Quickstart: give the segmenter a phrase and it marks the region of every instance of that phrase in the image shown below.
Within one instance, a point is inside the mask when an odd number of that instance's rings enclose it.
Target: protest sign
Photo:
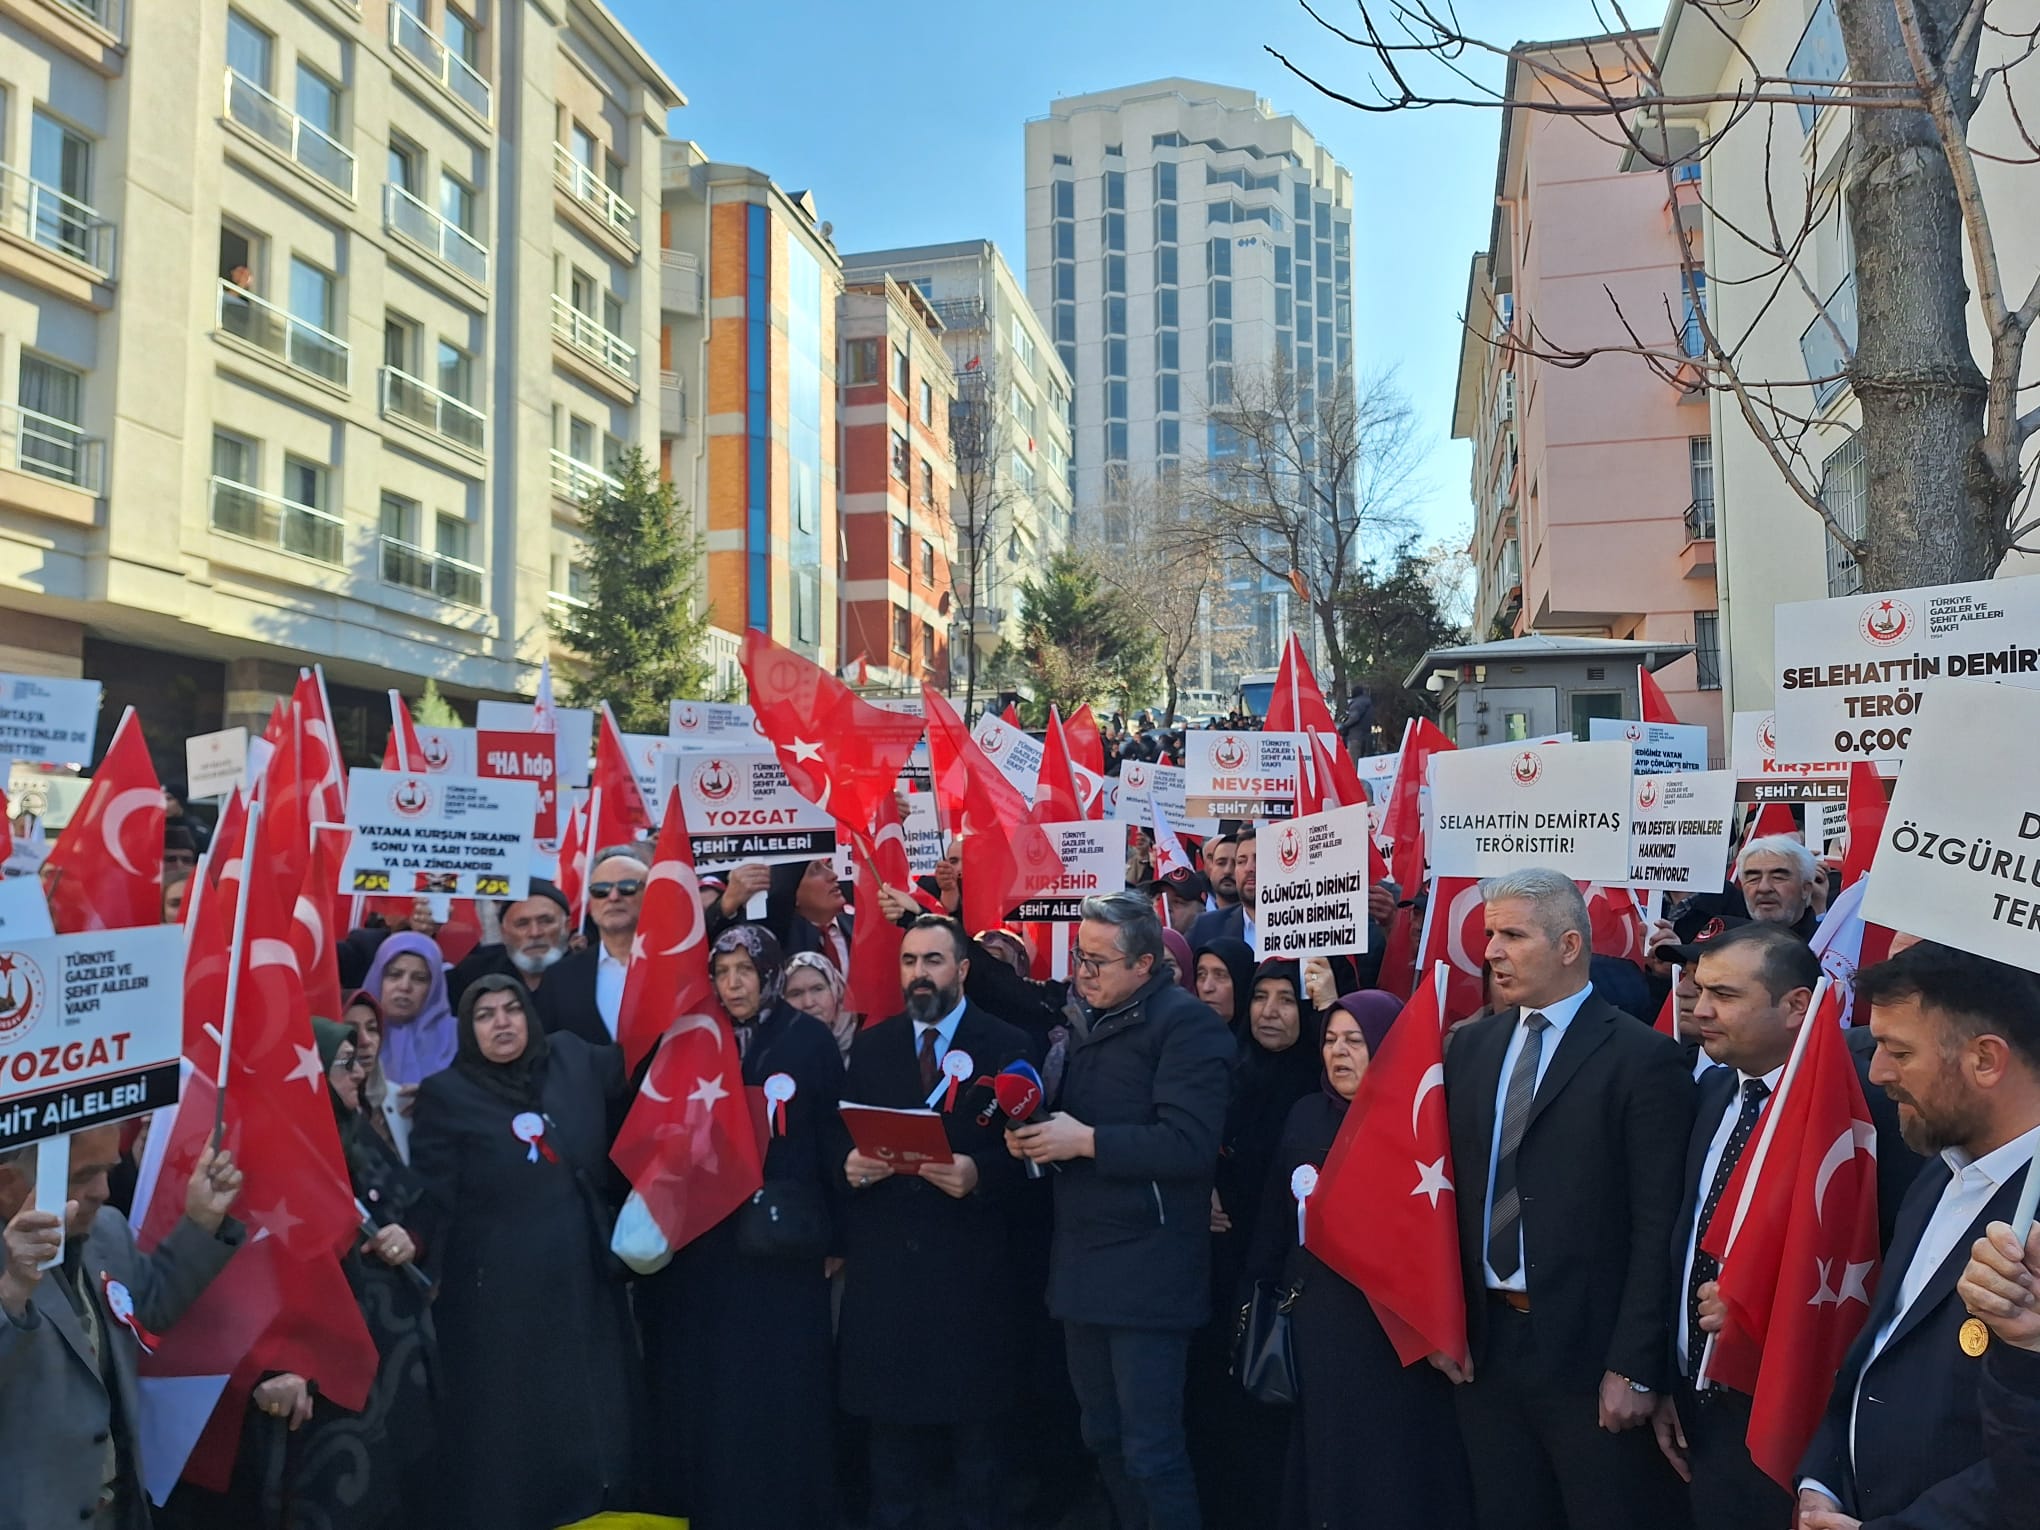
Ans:
[[[1363,804],[1291,819],[1265,831],[1258,871],[1257,925],[1261,958],[1366,952],[1368,923],[1370,808]]]
[[[669,745],[676,750],[754,750],[770,746],[759,726],[752,707],[741,704],[676,700],[669,704]]]
[[[93,756],[102,685],[97,680],[68,680],[0,673],[0,756],[12,760],[51,764],[87,764]]]
[[[462,778],[355,768],[350,771],[346,823],[353,832],[342,866],[338,892],[350,894],[439,895],[455,898],[521,899],[527,895],[537,788],[530,780]]]
[[[187,801],[225,797],[245,784],[248,747],[248,731],[244,726],[188,737],[185,744]]]
[[[415,730],[422,759],[421,765],[424,772],[437,776],[473,777],[478,774],[476,754],[476,730],[457,727],[418,726]]]
[[[1378,802],[1385,798],[1391,788],[1400,757],[1398,753],[1362,756],[1355,764],[1358,776],[1371,801]]]
[[[1430,761],[1434,825],[1427,845],[1433,875],[1484,878],[1536,867],[1555,869],[1580,881],[1625,884],[1630,874],[1629,839],[1633,791],[1630,747],[1626,740],[1439,752]]]
[[[908,813],[902,821],[910,874],[916,878],[933,875],[942,853],[943,841],[933,795],[925,792],[915,792],[908,797]]]
[[[2040,792],[2030,764],[2033,741],[2040,736],[2040,693],[1968,680],[1940,680],[1930,687],[1905,764],[1897,780],[1863,897],[1862,916],[1872,922],[2031,971],[2040,971]]]
[[[551,839],[555,831],[554,805],[557,792],[556,735],[528,732],[475,731],[476,775],[485,779],[530,781],[535,788],[536,812],[533,832],[535,837]]]
[[[1738,710],[1732,715],[1730,761],[1737,783],[1737,801],[1744,804],[1846,802],[1849,766],[1840,760],[1787,762],[1777,755],[1775,713]]]
[[[1297,734],[1193,730],[1185,734],[1186,811],[1194,818],[1280,820],[1294,815],[1297,784]]]
[[[594,745],[594,711],[587,709],[559,707],[555,712],[555,725],[559,742],[558,765],[562,787],[584,787],[588,785]],[[532,704],[481,700],[476,707],[476,726],[478,730],[517,732],[532,732],[535,710]]]
[[[1179,836],[1210,838],[1218,832],[1216,820],[1190,817],[1186,805],[1187,774],[1182,768],[1138,761],[1129,761],[1122,763],[1117,791],[1107,815],[1147,829],[1152,823],[1152,801],[1159,804],[1164,822]]]
[[[1125,887],[1126,844],[1125,825],[1112,822],[1079,821],[1042,825],[1043,831],[1055,847],[1063,865],[1063,875],[1013,910],[1009,917],[1017,921],[1076,922],[1081,918],[1081,902],[1088,896],[1120,891]]]
[[[1637,776],[1706,771],[1708,756],[1707,729],[1702,725],[1646,723],[1621,719],[1594,718],[1589,720],[1589,741],[1627,740],[1633,747],[1633,768]]]
[[[43,939],[0,938],[0,1150],[92,1128],[176,1103],[180,1069],[184,932],[176,926],[149,926]]]
[[[665,797],[660,785],[665,778],[661,768],[661,761],[669,745],[669,736],[629,733],[621,733],[619,737],[653,824],[657,824],[663,817]]]
[[[1634,811],[1631,828],[1631,875],[1628,884],[1638,888],[1685,892],[1720,892],[1725,884],[1729,835],[1733,827],[1736,781],[1732,771],[1640,775],[1634,778]]]
[[[775,752],[770,749],[723,753],[676,751],[662,754],[659,793],[662,800],[678,785],[689,827],[691,851],[697,870],[726,870],[742,864],[803,862],[835,855],[837,847],[836,821],[828,811],[812,804],[791,786]]]
[[[34,875],[0,877],[0,942],[53,938],[55,933],[47,896],[40,878]]]
[[[1034,799],[1043,752],[1042,741],[1006,722],[994,712],[985,712],[972,728],[972,738],[984,754],[1031,805]]]
[[[1775,608],[1775,691],[1777,755],[1783,761],[1870,760],[1896,763],[1908,754],[1927,681],[1938,677],[1986,679],[2021,688],[2040,688],[2040,575],[1854,595],[1830,600],[1782,604]]]

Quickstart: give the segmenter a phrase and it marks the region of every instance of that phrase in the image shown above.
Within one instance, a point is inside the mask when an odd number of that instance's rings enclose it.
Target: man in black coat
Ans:
[[[469,986],[485,975],[513,976],[535,995],[549,972],[567,957],[569,908],[566,897],[554,883],[541,878],[531,878],[526,898],[497,905],[497,916],[502,939],[478,945],[448,972],[447,996],[456,1009]]]
[[[589,913],[599,937],[584,949],[565,957],[554,968],[536,994],[536,1007],[546,1033],[569,1032],[594,1045],[608,1045],[615,1041],[620,1003],[650,868],[632,853],[620,852],[604,854],[593,866],[588,892]]]
[[[1004,1150],[1001,1118],[980,1110],[989,1096],[973,1082],[1028,1054],[1027,1035],[963,998],[969,941],[955,920],[924,914],[904,934],[899,962],[907,1010],[858,1033],[849,1060],[842,1101],[904,1110],[921,1109],[954,1071],[963,1075],[953,1098],[941,1106],[953,1162],[900,1173],[886,1160],[861,1154],[845,1129],[838,1143],[850,1194],[844,1217],[846,1263],[838,1326],[840,1390],[844,1411],[869,1420],[872,1530],[946,1524],[988,1530],[1005,1523],[1008,1454],[1003,1417],[1014,1404],[1022,1316],[1012,1270],[1003,1200],[1021,1178],[1020,1166]],[[955,1503],[946,1515],[928,1501],[941,1459],[953,1464]],[[942,1355],[963,1357],[961,1364],[939,1363]]]
[[[1257,901],[1257,842],[1253,826],[1249,824],[1240,829],[1234,837],[1233,875],[1239,900],[1230,906],[1208,911],[1196,920],[1187,938],[1194,950],[1218,938],[1242,939],[1258,954]]]
[[[1870,1077],[1896,1100],[1906,1141],[1917,1151],[1940,1155],[1920,1172],[1905,1200],[1869,1314],[1835,1381],[1828,1409],[1800,1465],[1801,1530],[1916,1530],[2014,1523],[1998,1514],[1991,1464],[1985,1457],[1979,1399],[1983,1357],[1962,1341],[1968,1316],[1957,1288],[1975,1243],[1991,1222],[2008,1222],[2040,1138],[2040,978],[1994,961],[1923,942],[1856,974],[1856,1002],[1868,1006],[1877,1046]]]
[[[1159,921],[1145,896],[1129,891],[1085,899],[1075,956],[1074,981],[1086,1022],[1071,1043],[1055,1113],[1008,1135],[1012,1153],[1057,1169],[1048,1307],[1065,1326],[1065,1349],[1086,1443],[1094,1453],[1121,1525],[1162,1530],[1197,1530],[1201,1519],[1182,1421],[1186,1366],[1192,1332],[1210,1318],[1210,1203],[1236,1045],[1227,1025],[1159,969],[1164,950]]]
[[[778,938],[786,957],[806,952],[820,953],[841,973],[848,974],[852,919],[831,859],[771,866],[765,922]]]
[[[1484,883],[1488,962],[1495,991],[1510,1007],[1456,1029],[1446,1053],[1445,1076],[1472,1372],[1455,1394],[1483,1530],[1607,1530],[1676,1520],[1677,1484],[1646,1427],[1670,1379],[1666,1338],[1673,1314],[1671,1232],[1693,1109],[1693,1083],[1677,1043],[1596,997],[1588,980],[1590,921],[1577,885],[1558,871],[1525,870]]]
[[[1752,923],[1727,931],[1710,942],[1678,951],[1698,987],[1693,1016],[1711,1066],[1700,1078],[1698,1108],[1686,1153],[1683,1190],[1671,1251],[1674,1272],[1673,1363],[1679,1385],[1659,1399],[1654,1424],[1660,1447],[1688,1484],[1695,1530],[1742,1530],[1749,1525],[1789,1525],[1793,1495],[1754,1465],[1747,1444],[1752,1399],[1744,1393],[1712,1383],[1695,1390],[1707,1336],[1720,1327],[1712,1309],[1720,1264],[1698,1247],[1698,1238],[1717,1209],[1737,1165],[1754,1139],[1766,1103],[1778,1086],[1822,975],[1819,960],[1792,930],[1777,923]],[[1867,1059],[1858,1051],[1858,1069],[1877,1134],[1880,1215],[1887,1244],[1896,1209],[1921,1161],[1904,1143],[1894,1104],[1867,1081]]]

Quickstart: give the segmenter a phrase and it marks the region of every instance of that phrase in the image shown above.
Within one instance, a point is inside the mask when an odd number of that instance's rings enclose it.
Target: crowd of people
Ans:
[[[0,1526],[550,1530],[611,1509],[684,1516],[698,1530],[1049,1526],[1089,1509],[1127,1530],[1597,1530],[1638,1525],[1760,1530],[1909,1530],[2040,1523],[2040,1234],[2022,1246],[2006,1226],[2040,1135],[2040,978],[1902,935],[1888,959],[1857,972],[1850,1046],[1875,1132],[1883,1273],[1873,1286],[1822,1279],[1869,1312],[1791,1487],[1752,1460],[1750,1397],[1708,1379],[1703,1358],[1724,1321],[1717,1260],[1698,1245],[1808,1018],[1822,968],[1810,947],[1830,875],[1793,836],[1746,842],[1729,890],[1674,905],[1639,962],[1597,954],[1581,890],[1563,873],[1525,870],[1484,884],[1486,1006],[1445,1036],[1443,1072],[1470,1358],[1404,1365],[1376,1307],[1311,1248],[1298,1208],[1406,1003],[1375,985],[1385,923],[1423,891],[1374,886],[1369,956],[1261,960],[1253,824],[1224,824],[1192,869],[1085,901],[1063,978],[1038,978],[1026,931],[960,923],[967,853],[853,911],[831,862],[741,867],[701,887],[709,974],[748,1087],[780,1080],[758,1194],[651,1273],[632,1273],[610,1252],[625,1185],[609,1149],[647,1070],[626,1068],[617,1023],[653,862],[647,845],[604,846],[589,858],[586,923],[550,881],[485,912],[484,939],[449,964],[432,902],[338,942],[341,1012],[314,1020],[318,1057],[365,1230],[344,1271],[380,1361],[364,1408],[338,1407],[315,1374],[268,1373],[252,1391],[228,1490],[183,1485],[153,1512],[139,1487],[135,1362],[244,1243],[230,1155],[202,1156],[177,1230],[143,1257],[121,1213],[139,1143],[117,1128],[75,1134],[66,1216],[35,1210],[33,1152],[0,1156],[0,1413],[11,1484]],[[857,1148],[838,1104],[921,1109],[962,1077],[941,1118],[952,1161],[906,1172]],[[1271,1404],[1242,1386],[1237,1338],[1256,1290],[1279,1292],[1294,1356],[1293,1398]],[[901,1014],[852,1013],[845,981],[856,919],[900,924]],[[1009,1124],[979,1082],[1024,1059],[1040,1071],[1046,1108]],[[170,851],[196,850],[195,827],[172,821]],[[1671,993],[1676,1036],[1648,1023]],[[165,873],[170,919],[188,870]]]

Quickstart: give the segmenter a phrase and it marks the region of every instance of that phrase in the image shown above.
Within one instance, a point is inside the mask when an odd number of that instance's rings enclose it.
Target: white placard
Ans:
[[[187,800],[223,799],[247,783],[248,730],[244,727],[235,727],[187,738],[185,747]]]
[[[35,940],[0,937],[0,1150],[102,1125],[176,1103],[180,1069],[184,930],[175,926],[149,926]]]
[[[1719,892],[1725,885],[1728,844],[1734,820],[1736,780],[1733,771],[1714,771],[1635,776],[1634,812],[1631,827],[1631,886],[1682,892]]]
[[[459,727],[440,727],[419,725],[415,729],[421,754],[423,771],[434,776],[472,777],[478,774],[476,730]]]
[[[1707,729],[1701,725],[1649,723],[1619,719],[1594,718],[1589,720],[1589,741],[1627,741],[1632,745],[1634,770],[1637,776],[1706,771],[1708,761]]]
[[[741,865],[803,862],[835,855],[837,846],[836,821],[828,811],[814,805],[791,786],[775,751],[734,752],[672,751],[661,755],[660,799],[679,785],[697,870],[725,870]]]
[[[1214,819],[1279,820],[1294,815],[1297,790],[1297,734],[1192,730],[1184,734],[1185,806],[1190,816]]]
[[[2031,763],[2034,740],[2040,737],[2040,693],[1964,680],[1942,680],[1930,687],[1905,764],[1897,780],[1862,902],[1865,920],[2031,971],[2040,971],[2040,794]]]
[[[1217,820],[1189,816],[1186,805],[1187,774],[1182,768],[1137,761],[1123,762],[1118,778],[1118,791],[1110,816],[1146,829],[1152,825],[1152,802],[1159,802],[1163,820],[1180,837],[1210,838],[1218,832]]]
[[[754,709],[748,705],[684,700],[675,700],[669,704],[669,738],[671,747],[677,750],[753,750],[770,746],[757,722]]]
[[[1024,731],[1006,722],[994,712],[985,712],[972,728],[972,738],[984,754],[1031,805],[1034,800],[1044,748],[1043,743]]]
[[[933,875],[943,849],[942,837],[933,794],[918,791],[908,796],[908,812],[903,822],[905,842],[910,874],[916,878]]]
[[[1630,875],[1629,838],[1633,792],[1630,747],[1626,740],[1439,752],[1430,758],[1433,825],[1427,848],[1434,876],[1490,877],[1521,869],[1550,868],[1582,881],[1624,884]]]
[[[0,757],[34,763],[87,765],[92,759],[102,687],[98,680],[68,680],[0,673]]]
[[[556,708],[555,725],[558,736],[558,761],[561,785],[565,787],[584,787],[588,785],[594,738],[594,712],[588,709]],[[482,730],[531,732],[535,709],[531,704],[483,700],[477,702],[476,727]]]
[[[2040,688],[2040,575],[1856,595],[1776,606],[1774,694],[1777,754],[1784,761],[1870,760],[1896,763],[1907,756],[1926,682],[1937,677],[1986,679],[2021,688]]]
[[[352,832],[337,891],[351,894],[434,895],[520,900],[527,895],[538,787],[529,780],[460,778],[356,768],[349,773],[347,823]]]
[[[1731,770],[1736,777],[1738,802],[1759,804],[1772,803],[1846,802],[1849,766],[1838,760],[1787,762],[1780,760],[1775,745],[1775,714],[1770,712],[1736,711],[1731,720]]]
[[[1063,865],[1063,875],[1009,913],[1015,921],[1076,922],[1081,918],[1081,902],[1087,897],[1121,890],[1125,887],[1126,855],[1125,825],[1114,822],[1079,821],[1042,825],[1042,829],[1056,849]]]
[[[1385,799],[1392,786],[1400,757],[1398,753],[1363,756],[1355,762],[1358,776],[1371,801],[1379,803]]]
[[[619,737],[652,822],[656,826],[663,817],[666,795],[661,763],[669,744],[668,735],[621,733]]]
[[[1256,914],[1260,957],[1362,953],[1367,951],[1370,808],[1364,804],[1291,819],[1260,832]]]
[[[0,942],[54,938],[55,932],[43,884],[37,876],[0,877]]]

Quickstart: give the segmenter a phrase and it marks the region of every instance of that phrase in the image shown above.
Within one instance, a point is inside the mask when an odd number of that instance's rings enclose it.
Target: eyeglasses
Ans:
[[[1123,956],[1099,957],[1078,951],[1074,959],[1077,970],[1087,975],[1094,976],[1107,967],[1123,964],[1130,964],[1131,959]]]
[[[645,885],[644,881],[639,878],[612,882],[600,881],[592,883],[589,888],[590,898],[598,900],[606,899],[613,895],[619,897],[634,897],[641,893]]]
[[[333,1069],[355,1072],[361,1072],[365,1071],[367,1064],[357,1056],[353,1055],[346,1056],[336,1056],[332,1064]]]

